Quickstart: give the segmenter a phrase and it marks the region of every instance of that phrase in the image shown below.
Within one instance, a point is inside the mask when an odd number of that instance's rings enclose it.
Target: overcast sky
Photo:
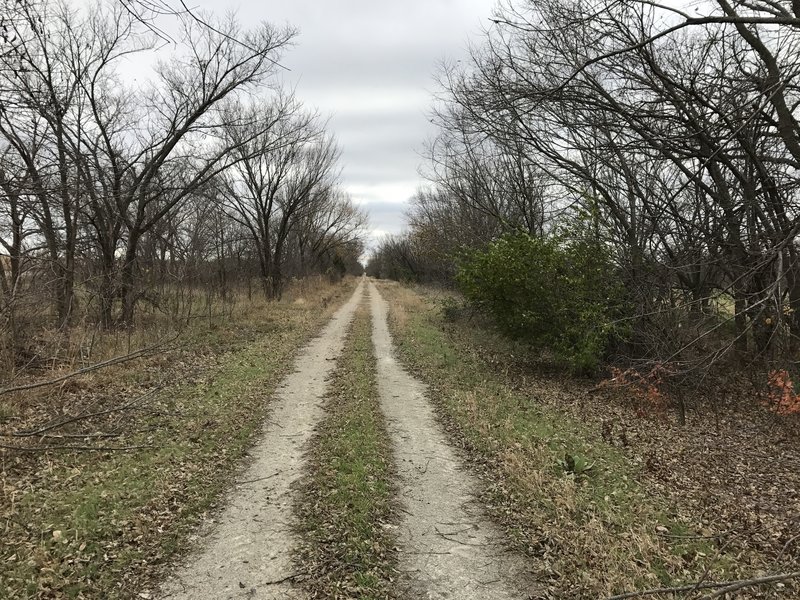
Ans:
[[[291,70],[283,75],[302,101],[331,117],[329,128],[336,136],[343,150],[342,183],[356,201],[365,203],[370,213],[373,235],[399,232],[403,227],[403,206],[421,181],[417,173],[423,142],[433,133],[428,118],[437,67],[443,59],[456,60],[465,56],[469,40],[475,41],[486,26],[495,0],[285,0],[213,2],[207,0],[194,5],[218,13],[235,10],[244,24],[266,20],[275,24],[289,23],[301,30],[294,47],[288,50],[282,63]]]

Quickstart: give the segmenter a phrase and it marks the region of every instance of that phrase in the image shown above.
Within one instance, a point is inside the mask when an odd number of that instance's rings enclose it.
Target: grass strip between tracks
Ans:
[[[392,597],[392,582],[395,577],[394,523],[396,519],[392,501],[393,472],[389,439],[379,402],[376,381],[376,361],[372,347],[370,320],[366,304],[362,303],[357,312],[343,352],[333,376],[325,407],[327,412],[309,449],[307,471],[301,483],[296,506],[301,545],[296,558],[301,571],[308,574],[303,583],[312,598],[341,598],[380,599]]]

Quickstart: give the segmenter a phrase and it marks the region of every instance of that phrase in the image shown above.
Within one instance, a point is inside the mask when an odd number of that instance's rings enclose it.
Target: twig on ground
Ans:
[[[264,582],[262,585],[276,585],[287,582],[287,581],[291,581],[299,577],[305,575],[309,574],[306,572],[296,572],[281,578]]]
[[[730,532],[726,531],[718,534],[706,535],[673,534],[668,533],[656,532],[657,536],[666,538],[678,540],[710,539],[716,539],[721,538],[727,536]]]
[[[249,480],[236,482],[235,486],[236,485],[244,485],[258,482],[266,480],[279,475],[282,471],[278,471],[269,475]]]
[[[29,429],[22,431],[16,431],[11,434],[2,437],[36,437],[53,430],[75,422],[102,416],[131,409],[135,405],[153,396],[157,392],[163,389],[163,386],[159,386],[145,393],[122,405],[91,413],[82,413],[70,418],[61,420],[54,423],[50,423],[43,425],[37,429]]]
[[[163,386],[158,386],[139,396],[121,406],[90,413],[83,412],[78,415],[52,423],[46,424],[36,429],[19,431],[4,437],[36,437],[54,429],[79,421],[116,412],[121,412],[129,409],[154,395],[154,394],[163,389]]]
[[[31,390],[61,383],[73,377],[88,373],[147,355],[158,352],[163,352],[169,350],[165,345],[174,341],[178,338],[179,334],[177,334],[168,340],[163,340],[153,345],[122,356],[115,357],[91,366],[85,367],[50,380],[43,381],[9,387],[0,389],[0,396],[15,392]]]
[[[711,600],[722,596],[728,593],[733,592],[748,587],[772,583],[781,582],[790,579],[800,577],[800,571],[781,574],[732,582],[727,586],[705,596],[703,600]]]
[[[658,588],[629,592],[609,597],[607,600],[625,600],[631,598],[671,593],[688,592],[698,590],[717,589],[711,594],[706,596],[703,600],[709,600],[720,597],[726,593],[748,587],[783,581],[800,577],[800,571],[734,581],[706,583],[696,583],[679,586]]]
[[[776,563],[780,563],[780,562],[790,546],[796,541],[800,538],[800,534],[798,534],[789,539],[784,545],[781,550],[776,559]]]
[[[122,433],[107,433],[99,432],[97,433],[86,433],[64,434],[45,434],[39,437],[41,439],[104,439],[117,438],[123,435]],[[30,436],[21,436],[25,438]]]
[[[42,446],[33,447],[15,446],[0,444],[0,449],[23,452],[32,452],[61,451],[118,451],[135,450],[153,448],[152,445],[121,446],[117,447],[105,446],[80,446],[64,445]]]

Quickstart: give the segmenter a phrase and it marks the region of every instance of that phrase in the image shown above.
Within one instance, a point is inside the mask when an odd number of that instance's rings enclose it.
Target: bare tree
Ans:
[[[193,299],[199,291],[210,305],[216,294],[233,301],[232,287],[258,274],[269,297],[280,298],[286,276],[328,270],[333,261],[353,265],[361,251],[361,227],[365,217],[342,194],[336,183],[338,150],[319,119],[282,90],[275,77],[282,53],[294,39],[294,29],[263,24],[247,31],[232,17],[218,19],[178,4],[102,2],[79,9],[59,0],[27,0],[6,2],[0,18],[0,240],[0,310],[14,348],[22,297],[28,314],[49,318],[66,341],[74,324],[98,322],[102,327],[133,326],[138,306],[174,314],[192,310]],[[122,76],[126,58],[154,61],[152,77],[134,86]]]
[[[226,175],[221,189],[223,200],[230,216],[246,228],[257,251],[259,270],[265,294],[270,298],[281,298],[284,278],[282,270],[287,240],[298,222],[311,217],[331,190],[336,177],[335,166],[339,152],[332,139],[327,136],[314,115],[303,112],[291,97],[274,106],[254,106],[249,113],[251,122],[256,124],[256,131],[234,128],[228,131],[229,143],[238,147],[237,162]]]

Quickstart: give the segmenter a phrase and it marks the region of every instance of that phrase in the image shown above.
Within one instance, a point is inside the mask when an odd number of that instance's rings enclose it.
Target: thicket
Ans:
[[[481,250],[474,250],[463,258],[456,276],[457,283],[467,299],[488,312],[503,331],[509,335],[552,350],[559,361],[580,372],[593,372],[608,355],[612,343],[622,335],[622,328],[614,323],[622,313],[623,292],[607,254],[601,246],[583,241],[563,241],[556,238],[539,238],[524,234],[507,234]]]

